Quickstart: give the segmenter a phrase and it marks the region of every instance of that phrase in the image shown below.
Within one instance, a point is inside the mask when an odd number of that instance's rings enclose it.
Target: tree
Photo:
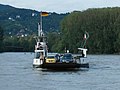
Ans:
[[[120,8],[114,7],[116,8],[112,8],[90,9],[87,10],[82,12],[78,11],[73,12],[71,13],[62,20],[61,25],[61,37],[62,37],[60,41],[59,40],[59,45],[63,46],[70,50],[73,53],[77,53],[77,48],[81,46],[80,45],[82,42],[84,32],[87,31],[89,33],[90,37],[88,41],[87,42],[87,48],[89,49],[89,53],[106,54],[120,53],[120,18]],[[59,47],[58,49],[62,48],[58,46]]]

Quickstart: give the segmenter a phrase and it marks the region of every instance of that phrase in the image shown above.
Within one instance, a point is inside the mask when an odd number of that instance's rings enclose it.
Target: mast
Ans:
[[[44,34],[42,26],[42,17],[50,15],[48,14],[50,13],[44,12],[41,11],[38,25],[38,35],[36,39],[38,44],[39,42],[42,46],[44,44],[45,46],[46,42],[46,36]]]
[[[42,12],[41,10],[40,21],[41,26],[40,30],[42,31]]]
[[[40,36],[40,23],[38,23],[38,36]]]
[[[86,30],[85,32],[84,37],[84,41],[82,47],[82,48],[86,48],[86,44],[89,37],[89,34]]]
[[[42,30],[42,11],[40,15],[40,20],[38,24],[38,36],[40,37],[44,35],[43,31]]]

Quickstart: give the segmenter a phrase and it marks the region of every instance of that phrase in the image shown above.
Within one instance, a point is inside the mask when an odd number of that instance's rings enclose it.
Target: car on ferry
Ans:
[[[61,61],[62,62],[69,63],[73,63],[73,57],[71,53],[66,53],[62,56]]]
[[[49,55],[48,57],[47,55],[46,62],[47,63],[56,63],[56,60],[54,55]]]

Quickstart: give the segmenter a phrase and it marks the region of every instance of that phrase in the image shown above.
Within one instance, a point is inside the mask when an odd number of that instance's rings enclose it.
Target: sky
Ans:
[[[0,0],[0,4],[9,5],[19,8],[23,8],[35,10],[40,11],[54,12],[59,13],[65,13],[74,11],[78,10],[76,11],[81,11],[85,10],[89,8],[96,8],[111,7],[120,7],[120,0]]]

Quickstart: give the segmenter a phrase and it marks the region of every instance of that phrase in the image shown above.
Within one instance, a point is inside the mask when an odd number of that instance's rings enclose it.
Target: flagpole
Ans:
[[[42,31],[42,10],[41,13],[40,25],[41,23],[40,27],[41,26],[40,30]]]
[[[39,36],[41,36],[45,33],[42,32],[43,27],[42,26],[42,18],[43,16],[47,16],[50,15],[46,12],[42,12],[41,10],[40,17],[40,22],[39,20],[40,26],[40,31],[39,29],[40,33]]]

